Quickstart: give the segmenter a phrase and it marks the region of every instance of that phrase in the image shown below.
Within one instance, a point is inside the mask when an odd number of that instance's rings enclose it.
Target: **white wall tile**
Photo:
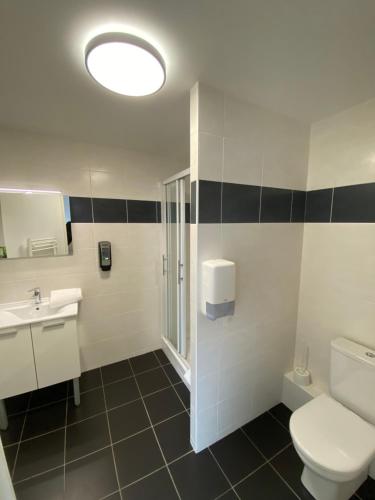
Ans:
[[[283,374],[291,369],[294,351],[303,231],[303,224],[201,224],[191,230],[192,237],[197,239],[191,258],[197,263],[197,269],[191,280],[192,295],[197,302],[197,310],[192,313],[192,395],[192,433],[195,449],[199,450],[236,429],[280,401]],[[233,99],[199,84],[198,97],[194,94],[195,104],[199,109],[199,121],[194,140],[199,133],[199,152],[196,178],[239,183],[304,189],[306,184],[309,129],[290,119],[253,105]],[[204,259],[225,258],[236,262],[236,303],[234,316],[213,321],[208,320],[201,312],[201,266]],[[220,140],[224,141],[223,172],[217,165],[221,159],[219,150]],[[224,122],[221,128],[221,114],[224,101]]]
[[[327,389],[329,381],[329,369],[330,341],[341,335],[375,349],[374,331],[375,325],[374,307],[375,303],[375,239],[374,224],[310,224],[305,227],[297,337],[297,352],[300,343],[305,342],[309,348],[309,364],[315,384]]]
[[[223,160],[223,137],[217,136],[202,132],[199,135],[199,173],[200,179],[211,180],[216,181],[222,178]]]

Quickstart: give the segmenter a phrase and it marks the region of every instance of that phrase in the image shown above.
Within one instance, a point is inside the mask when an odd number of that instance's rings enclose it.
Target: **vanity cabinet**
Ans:
[[[79,377],[81,373],[76,322],[76,318],[62,318],[15,327],[0,329],[0,400],[5,398]]]
[[[29,324],[20,326],[5,328],[0,330],[0,368],[1,372],[0,383],[0,399],[2,399],[15,395],[34,390],[38,388],[36,374],[31,333]]]
[[[76,319],[61,319],[32,324],[31,327],[32,340],[38,388],[41,388],[80,376],[81,372],[80,366],[79,351],[76,323]]]

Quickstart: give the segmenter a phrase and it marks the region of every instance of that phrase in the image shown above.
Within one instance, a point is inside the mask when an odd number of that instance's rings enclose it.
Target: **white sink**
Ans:
[[[78,303],[71,304],[58,308],[50,308],[49,301],[48,299],[44,299],[41,303],[36,305],[34,302],[26,301],[4,304],[0,304],[0,329],[12,327],[21,325],[47,321],[64,318],[77,316],[78,312]]]

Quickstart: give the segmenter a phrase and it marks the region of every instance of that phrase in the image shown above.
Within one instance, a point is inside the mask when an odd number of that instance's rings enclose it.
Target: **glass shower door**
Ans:
[[[165,254],[163,257],[163,272],[165,280],[165,325],[167,338],[179,354],[185,358],[187,354],[186,350],[187,346],[186,335],[186,305],[187,301],[186,294],[186,267],[185,262],[187,258],[186,237],[186,189],[190,189],[189,177],[182,177],[165,184]]]
[[[177,351],[178,347],[178,302],[177,298],[178,266],[178,232],[177,215],[176,211],[177,207],[177,182],[172,182],[165,186],[166,234],[166,255],[163,256],[163,273],[167,282],[166,285],[166,326],[168,339]]]

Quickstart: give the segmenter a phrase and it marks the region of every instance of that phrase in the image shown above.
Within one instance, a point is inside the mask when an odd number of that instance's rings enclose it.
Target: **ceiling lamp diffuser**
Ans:
[[[123,33],[107,33],[98,36],[91,40],[86,47],[85,58],[87,70],[96,81],[104,87],[116,93],[128,96],[144,96],[156,93],[164,84],[166,76],[165,64],[161,55],[152,45],[142,39],[132,35]]]

